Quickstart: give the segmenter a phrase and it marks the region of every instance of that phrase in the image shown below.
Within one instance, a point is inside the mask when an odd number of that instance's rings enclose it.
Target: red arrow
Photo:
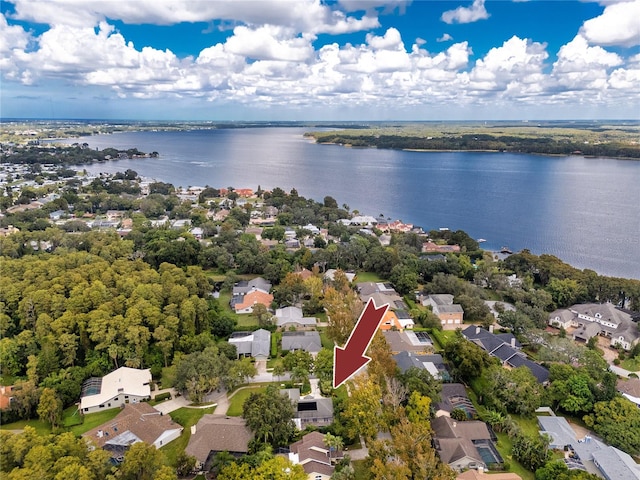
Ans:
[[[333,387],[337,388],[353,375],[357,371],[369,362],[371,358],[364,355],[370,344],[390,304],[385,304],[381,307],[376,307],[374,300],[370,298],[366,306],[355,325],[353,330],[344,347],[334,346],[334,356]]]

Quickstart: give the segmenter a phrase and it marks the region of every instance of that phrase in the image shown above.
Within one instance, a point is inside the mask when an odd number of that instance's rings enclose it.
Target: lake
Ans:
[[[606,275],[640,279],[640,162],[614,159],[475,152],[419,152],[347,148],[335,145],[318,145],[302,136],[304,128],[243,128],[173,132],[130,132],[66,140],[86,142],[93,148],[137,148],[144,152],[159,151],[160,158],[123,160],[83,167],[92,172],[116,172],[131,168],[141,175],[181,186],[201,186],[269,189],[278,186],[288,191],[294,187],[301,195],[321,201],[326,194],[364,214],[384,216],[421,226],[426,230],[442,228],[463,229],[474,237],[488,239],[482,246],[489,250],[507,246],[514,251],[528,249],[537,254],[550,253],[580,269],[589,268]]]

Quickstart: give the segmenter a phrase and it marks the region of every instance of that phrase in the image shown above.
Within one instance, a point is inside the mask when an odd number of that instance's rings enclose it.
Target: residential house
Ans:
[[[4,237],[20,232],[20,229],[12,225],[9,225],[5,228],[0,228],[0,237]]]
[[[183,431],[183,427],[172,420],[170,416],[161,414],[146,402],[134,404],[126,404],[120,413],[113,419],[83,434],[84,438],[90,440],[99,448],[109,451],[114,459],[120,462],[126,451],[133,443],[144,442],[159,448],[168,444],[179,437]]]
[[[422,250],[423,253],[457,253],[461,251],[460,246],[458,245],[441,245],[430,241],[426,241],[428,242],[423,243]]]
[[[473,342],[492,356],[499,358],[504,366],[510,368],[516,368],[522,366],[527,367],[540,383],[545,383],[548,379],[549,375],[549,371],[540,365],[528,359],[524,353],[520,351],[521,345],[511,333],[497,335],[478,326],[471,325],[462,331],[463,336],[468,340]]]
[[[216,453],[227,452],[236,457],[246,455],[249,450],[248,446],[253,436],[244,419],[240,417],[230,417],[225,415],[207,414],[200,419],[196,425],[191,427],[191,436],[185,452],[197,459],[197,466],[200,470],[208,471],[212,460]]]
[[[60,220],[66,213],[64,210],[58,210],[51,212],[49,215],[50,220],[51,220],[55,222]]]
[[[432,377],[441,380],[449,379],[450,377],[449,373],[444,363],[442,356],[438,354],[426,355],[419,355],[411,352],[404,351],[392,356],[402,373],[405,373],[408,369],[413,367],[427,370]]]
[[[286,331],[282,333],[282,351],[289,351],[302,350],[310,353],[315,356],[320,351],[322,347],[321,339],[319,333],[316,331]]]
[[[599,304],[576,304],[567,309],[557,310],[551,313],[548,322],[552,326],[567,328],[572,327],[576,328],[572,335],[574,340],[586,342],[591,338],[598,335],[608,338],[612,347],[621,347],[626,350],[631,350],[640,340],[640,332],[631,314],[609,303]]]
[[[410,330],[398,331],[386,330],[382,332],[393,354],[397,354],[401,352],[410,352],[418,354],[425,354],[433,351],[433,343],[427,332],[414,332]]]
[[[324,435],[319,432],[311,432],[302,437],[303,438],[290,446],[289,460],[294,464],[301,464],[308,476],[308,480],[329,480],[333,474],[334,470],[333,464],[344,456],[341,450],[331,450],[324,442]]]
[[[472,402],[468,396],[465,386],[459,383],[443,383],[440,394],[440,401],[434,405],[435,415],[437,417],[445,416],[450,417],[451,412],[456,409],[463,410],[469,419],[475,418],[478,415]]]
[[[399,330],[412,329],[415,324],[408,312],[408,308],[405,304],[402,298],[395,290],[391,284],[380,282],[363,282],[356,285],[360,298],[365,304],[372,298],[378,308],[388,303],[389,307],[380,325],[380,329],[384,331],[389,330]]]
[[[484,422],[473,420],[459,422],[446,416],[442,416],[434,419],[431,423],[434,434],[434,445],[443,463],[447,464],[453,469],[457,471],[468,469],[480,469],[485,470],[491,465],[498,465],[504,463],[494,444],[496,438]]]
[[[243,357],[251,357],[260,360],[264,360],[268,359],[270,353],[271,339],[271,334],[268,330],[260,329],[252,332],[236,332],[232,333],[228,341],[230,343],[236,346],[238,358]]]
[[[300,390],[297,388],[281,389],[279,393],[288,396],[294,406],[295,412],[293,420],[296,427],[300,430],[304,430],[307,425],[322,426],[330,425],[333,421],[333,400],[329,398],[309,395],[303,398],[300,397]]]
[[[152,377],[149,369],[137,369],[126,367],[122,367],[100,378],[93,377],[83,382],[80,404],[80,411],[84,414],[115,408],[119,408],[129,403],[137,403],[150,398],[150,384]]]
[[[489,473],[484,472],[484,470],[468,470],[459,474],[456,478],[456,480],[522,480],[521,476],[515,473],[510,472],[496,473],[495,472]]]
[[[317,319],[314,317],[304,317],[301,308],[293,306],[277,309],[275,314],[277,327],[282,330],[288,330],[292,328],[297,330],[304,329],[311,329],[316,327],[317,323]]]
[[[623,395],[626,398],[640,407],[640,379],[636,378],[630,378],[628,379],[619,379],[617,382],[617,391]]]
[[[324,274],[324,280],[327,281],[334,281],[335,277],[335,275],[338,270],[334,269],[328,269]],[[356,273],[352,272],[348,272],[342,271],[346,277],[349,283],[353,282],[356,276]]]
[[[9,408],[13,400],[13,394],[12,394],[14,387],[12,386],[6,386],[2,385],[0,388],[0,410],[5,410]]]
[[[551,448],[570,451],[570,455],[563,460],[570,469],[580,469],[609,480],[640,480],[640,466],[633,460],[631,456],[614,447],[605,444],[596,438],[589,436],[579,439],[574,431],[564,417],[550,416],[537,416],[541,434],[547,434],[551,439]]]
[[[461,328],[463,321],[464,311],[460,304],[453,304],[453,295],[447,294],[436,294],[432,295],[428,295],[422,302],[423,306],[431,306],[434,314],[440,319],[443,330],[454,330],[457,328]]]
[[[253,313],[253,309],[256,304],[263,304],[267,309],[271,308],[271,305],[274,299],[273,294],[265,293],[260,290],[256,290],[246,294],[232,297],[231,304],[236,314],[249,314]]]
[[[243,281],[237,282],[234,286],[232,290],[232,296],[241,295],[245,295],[254,291],[260,291],[264,293],[269,293],[273,285],[262,277],[257,277],[248,281]]]

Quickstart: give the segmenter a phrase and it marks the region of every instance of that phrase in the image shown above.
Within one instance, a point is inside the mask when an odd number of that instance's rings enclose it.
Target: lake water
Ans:
[[[589,268],[606,275],[640,279],[640,162],[611,159],[586,159],[578,156],[558,157],[503,153],[447,152],[415,152],[369,149],[355,149],[332,145],[318,145],[302,137],[305,130],[298,128],[256,128],[166,132],[132,132],[81,138],[92,147],[137,148],[144,152],[159,151],[160,158],[124,160],[84,167],[91,172],[116,172],[131,168],[141,175],[181,186],[201,186],[269,189],[278,186],[286,190],[296,188],[301,195],[321,201],[326,194],[364,214],[385,216],[422,226],[426,230],[444,227],[464,230],[474,237],[488,239],[483,247],[489,250],[507,246],[516,252],[526,248],[537,254],[550,253],[579,268]]]

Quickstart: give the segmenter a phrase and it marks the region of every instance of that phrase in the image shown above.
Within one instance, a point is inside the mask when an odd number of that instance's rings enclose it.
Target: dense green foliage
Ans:
[[[515,136],[480,134],[466,134],[437,137],[424,137],[393,135],[355,134],[345,135],[339,132],[324,132],[312,134],[319,142],[360,147],[371,147],[391,149],[442,150],[487,151],[564,155],[579,154],[590,156],[640,158],[640,148],[633,144],[615,142],[592,144],[586,144],[568,140],[560,140],[549,137],[530,138]]]

